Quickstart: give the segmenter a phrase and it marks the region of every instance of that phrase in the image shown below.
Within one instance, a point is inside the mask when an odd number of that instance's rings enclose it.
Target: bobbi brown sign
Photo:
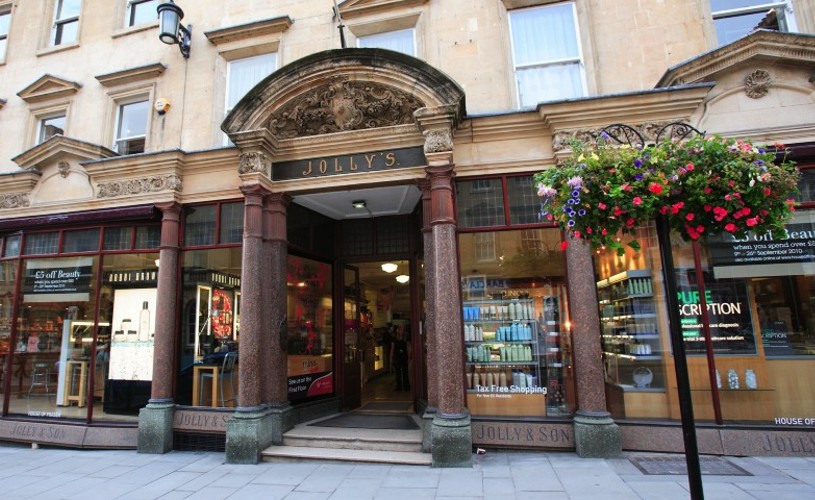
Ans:
[[[360,174],[424,166],[426,162],[422,147],[410,147],[381,151],[322,157],[282,162],[275,162],[272,167],[272,180],[278,181],[285,180],[305,179],[348,174]]]

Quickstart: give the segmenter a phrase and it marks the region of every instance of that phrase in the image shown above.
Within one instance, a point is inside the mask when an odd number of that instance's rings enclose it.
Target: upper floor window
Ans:
[[[789,0],[783,1],[753,0],[711,0],[711,7],[719,45],[726,45],[744,36],[757,29],[766,29],[787,32],[796,30],[794,22],[793,11]]]
[[[52,35],[52,42],[53,46],[71,43],[77,40],[78,34],[79,19],[81,7],[81,0],[56,0],[53,30]]]
[[[130,154],[143,153],[145,149],[149,104],[147,100],[141,100],[139,101],[126,103],[118,105],[117,115],[116,134],[114,147],[117,152],[121,154]]]
[[[415,29],[411,28],[401,30],[384,32],[368,35],[358,37],[357,42],[358,47],[363,48],[380,48],[387,49],[406,54],[412,56],[416,56],[415,41]]]
[[[37,144],[44,142],[53,136],[59,134],[64,134],[64,130],[66,125],[66,115],[62,114],[42,118],[39,122],[37,135],[38,139]]]
[[[229,114],[242,97],[264,78],[276,70],[277,64],[277,53],[269,53],[256,56],[248,57],[229,61],[227,67],[227,83],[225,105],[225,115]],[[225,138],[225,144],[229,143],[228,138]]]
[[[156,20],[158,16],[157,12],[158,0],[128,0],[126,19],[127,26],[135,26],[152,22]]]
[[[522,108],[533,107],[541,102],[585,96],[585,80],[581,50],[578,37],[576,10],[573,2],[563,2],[555,4],[510,11],[509,18],[516,84],[518,91],[518,102]]]
[[[7,45],[7,41],[9,32],[11,15],[11,5],[0,5],[0,61],[4,61],[5,57]]]

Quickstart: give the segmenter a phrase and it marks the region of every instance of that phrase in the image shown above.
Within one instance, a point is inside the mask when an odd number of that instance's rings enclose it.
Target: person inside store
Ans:
[[[410,359],[410,348],[409,343],[406,338],[403,325],[398,325],[395,330],[395,334],[391,346],[390,359],[390,363],[394,370],[396,381],[396,391],[410,391],[408,367]]]

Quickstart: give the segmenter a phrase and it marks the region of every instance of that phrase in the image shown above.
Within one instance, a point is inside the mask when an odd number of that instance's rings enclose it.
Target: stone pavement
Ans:
[[[146,455],[128,451],[46,449],[6,443],[0,445],[0,499],[165,499],[192,498],[196,500],[232,498],[273,500],[372,499],[394,500],[449,499],[465,498],[506,500],[563,499],[613,500],[618,499],[680,499],[689,498],[686,475],[647,475],[630,460],[651,457],[682,457],[629,452],[621,459],[582,459],[571,453],[512,452],[488,450],[485,455],[475,455],[473,469],[435,469],[423,466],[382,465],[332,462],[264,463],[256,465],[225,465],[222,453],[196,452],[173,452],[163,455]],[[752,475],[703,475],[705,499],[815,499],[815,458],[727,458],[723,464]]]

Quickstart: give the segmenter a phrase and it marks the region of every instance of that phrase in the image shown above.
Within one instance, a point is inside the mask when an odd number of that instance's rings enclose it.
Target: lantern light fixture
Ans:
[[[386,262],[388,263],[382,263],[381,268],[384,272],[389,273],[389,274],[394,272],[398,269],[398,265],[394,263]]]
[[[408,282],[409,280],[409,276],[403,274],[401,275],[396,276],[396,281],[400,283],[400,284],[404,284]]]
[[[183,10],[174,3],[173,0],[169,0],[157,6],[157,10],[159,17],[159,38],[164,44],[173,45],[177,44],[184,58],[189,58],[190,53],[192,25],[182,26],[181,21],[184,15]]]

